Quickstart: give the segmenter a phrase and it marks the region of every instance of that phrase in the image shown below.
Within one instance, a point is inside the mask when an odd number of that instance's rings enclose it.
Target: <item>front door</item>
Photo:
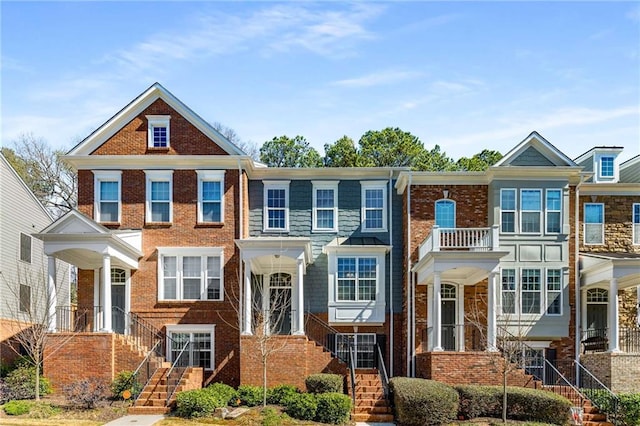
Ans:
[[[457,334],[456,325],[456,287],[449,284],[443,284],[441,292],[442,298],[441,306],[442,342],[442,346],[445,351],[456,351],[456,338]]]
[[[124,270],[116,268],[113,268],[111,274],[111,280],[112,318],[112,327],[113,331],[120,334],[124,334],[125,330],[125,323],[126,307],[125,303],[126,293],[126,274]]]
[[[269,319],[269,328],[270,334],[274,334],[287,335],[291,334],[291,327],[292,315],[291,305],[292,303],[291,274],[283,273],[277,273],[270,276],[269,297],[269,303],[267,316]]]
[[[608,290],[596,288],[587,291],[586,327],[586,334],[583,339],[594,337],[605,337],[608,323],[607,317],[608,299]]]

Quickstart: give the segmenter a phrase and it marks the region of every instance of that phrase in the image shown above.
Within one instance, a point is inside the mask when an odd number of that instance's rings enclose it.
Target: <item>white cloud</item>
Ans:
[[[390,70],[368,74],[355,78],[340,80],[330,83],[330,85],[335,86],[355,88],[369,87],[376,86],[393,84],[402,81],[417,78],[423,75],[422,73],[410,71]]]

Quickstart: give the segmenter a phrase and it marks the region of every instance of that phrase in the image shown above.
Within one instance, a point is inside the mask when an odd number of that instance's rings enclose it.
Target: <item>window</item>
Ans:
[[[225,171],[197,171],[198,177],[198,223],[219,223],[224,222],[224,205],[223,200]]]
[[[614,178],[614,157],[610,156],[604,156],[600,158],[600,173],[601,177],[610,178]]]
[[[562,200],[562,191],[558,189],[548,189],[546,192],[546,233],[560,233],[562,228],[561,212]]]
[[[223,300],[223,285],[222,281],[223,273],[223,253],[221,248],[210,247],[212,248],[158,248],[159,258],[159,300]]]
[[[544,364],[545,366],[544,350],[540,348],[533,348],[527,347],[524,345],[522,356],[523,356],[522,363],[522,367],[528,375],[534,376],[538,380],[544,380]]]
[[[20,248],[19,250],[20,260],[24,262],[31,263],[32,251],[32,238],[29,234],[20,233]]]
[[[516,189],[501,189],[501,232],[506,233],[514,233],[515,231],[516,198]]]
[[[121,172],[108,172],[94,171],[95,181],[94,180],[95,193],[95,217],[96,221],[104,223],[119,223],[121,215]]]
[[[588,244],[595,245],[604,243],[604,205],[599,203],[584,203],[584,244]]]
[[[521,274],[521,313],[526,314],[535,314],[540,313],[541,299],[541,284],[540,269],[522,269]]]
[[[170,116],[158,115],[150,115],[146,116],[148,123],[148,148],[168,148],[170,145]]]
[[[289,208],[289,181],[271,182],[264,181],[264,231],[281,231],[288,232],[289,222],[288,224]]]
[[[146,222],[155,223],[168,223],[172,222],[172,171],[145,171],[146,177],[146,191],[147,195]]]
[[[29,313],[31,310],[31,287],[28,285],[20,284],[19,293],[19,311]]]
[[[562,315],[562,270],[558,269],[547,269],[546,290],[546,298],[547,304],[546,313],[549,315]]]
[[[521,204],[521,224],[520,231],[523,233],[540,233],[541,209],[541,190],[522,189],[521,192],[520,206]]]
[[[355,356],[356,368],[360,368],[367,369],[376,367],[375,359],[376,341],[376,335],[367,333],[349,334],[344,334],[340,333],[335,335],[336,339],[336,351],[338,358],[348,363],[350,358],[349,353],[350,348],[353,347]]]
[[[214,325],[167,325],[167,346],[170,348],[169,361],[174,362],[188,342],[188,346],[182,354],[190,366],[195,366],[210,370],[214,368]]]
[[[640,245],[640,203],[634,203],[633,206],[632,220],[633,222],[633,245]]]
[[[515,269],[502,269],[502,289],[501,293],[502,301],[502,314],[516,314],[516,278]]]
[[[455,209],[455,202],[451,200],[445,199],[436,201],[435,206],[435,221],[436,225],[442,228],[455,228],[456,224]]]
[[[373,301],[376,299],[377,285],[377,259],[374,257],[339,257],[337,260],[337,300],[344,301]]]
[[[386,231],[387,224],[386,223],[387,218],[386,205],[386,195],[387,191],[386,182],[376,181],[378,182],[363,182],[362,184],[362,231]]]
[[[327,231],[334,232],[338,230],[337,215],[337,203],[338,181],[313,181],[313,222],[312,227],[313,231]]]

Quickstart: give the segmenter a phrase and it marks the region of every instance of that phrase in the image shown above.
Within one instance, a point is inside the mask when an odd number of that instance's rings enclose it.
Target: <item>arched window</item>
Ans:
[[[444,299],[456,299],[456,288],[454,285],[448,284],[443,284],[441,288],[441,298]]]
[[[599,288],[595,288],[587,291],[587,303],[608,303],[608,290]]]
[[[111,271],[111,283],[114,284],[123,284],[126,282],[126,278],[125,271],[122,269],[116,268],[112,268]]]
[[[455,215],[455,202],[451,200],[447,199],[443,199],[435,202],[435,224],[441,228],[455,228],[456,224]]]
[[[270,287],[291,287],[291,274],[280,272],[282,273],[275,273],[270,276]]]

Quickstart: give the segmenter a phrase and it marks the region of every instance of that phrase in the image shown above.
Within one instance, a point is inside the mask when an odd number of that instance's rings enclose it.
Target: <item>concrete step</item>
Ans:
[[[170,412],[170,407],[144,406],[133,406],[128,408],[127,412],[132,415],[143,414],[166,414]]]
[[[370,414],[360,413],[358,414],[352,414],[351,419],[356,422],[387,423],[394,423],[394,416],[391,414]]]

